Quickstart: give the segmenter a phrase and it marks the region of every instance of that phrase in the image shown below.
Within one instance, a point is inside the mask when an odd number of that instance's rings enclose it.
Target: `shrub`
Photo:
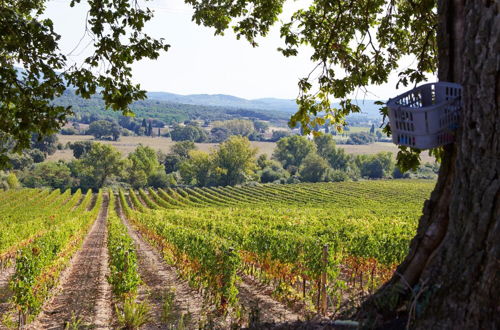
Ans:
[[[272,131],[272,136],[269,140],[269,141],[274,142],[276,142],[283,138],[287,137],[291,135],[291,133],[287,131],[280,130],[278,131]]]
[[[74,128],[64,128],[60,130],[60,134],[65,135],[74,135],[78,134],[78,131]]]
[[[360,145],[365,144],[369,144],[375,142],[375,138],[374,136],[367,133],[362,132],[360,133],[354,133],[350,134],[346,144]]]
[[[319,182],[328,181],[328,175],[332,170],[327,161],[315,153],[308,155],[308,157],[303,161],[303,165],[300,167],[299,171],[302,181],[311,182]]]
[[[148,179],[148,182],[149,186],[156,188],[165,188],[170,186],[171,184],[171,180],[167,174],[163,171],[161,171],[151,175]]]
[[[11,172],[11,173],[8,174],[6,181],[8,185],[9,189],[15,189],[20,187],[20,184],[15,174]]]
[[[339,170],[329,170],[325,178],[325,181],[334,182],[338,182],[347,181],[349,180],[349,176],[345,171]]]

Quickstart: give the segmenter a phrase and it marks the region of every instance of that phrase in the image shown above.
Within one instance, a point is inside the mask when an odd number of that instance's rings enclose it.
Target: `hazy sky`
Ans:
[[[141,87],[149,91],[163,91],[181,94],[228,94],[249,99],[266,97],[295,98],[298,92],[297,82],[299,78],[307,75],[314,66],[309,59],[311,51],[304,48],[299,57],[285,58],[276,49],[282,45],[277,25],[268,37],[260,40],[260,46],[254,49],[244,40],[237,40],[230,31],[224,36],[214,36],[212,29],[199,26],[191,21],[192,9],[181,0],[154,0],[148,4],[155,12],[155,18],[148,23],[147,32],[156,38],[163,37],[171,47],[169,51],[163,54],[156,60],[142,61],[133,65],[134,81],[141,84]],[[84,33],[86,6],[81,4],[69,9],[68,0],[50,0],[48,4],[46,13],[54,22],[56,31],[62,35],[61,50],[67,54],[74,50],[68,58],[77,62],[92,50],[85,47],[90,40],[83,40],[78,48],[73,50]],[[365,96],[370,99],[386,99],[400,92],[395,90],[395,75],[387,86],[376,86],[369,89],[374,95]],[[285,15],[293,11],[294,7],[285,7]],[[292,6],[297,7],[307,0],[299,0]]]

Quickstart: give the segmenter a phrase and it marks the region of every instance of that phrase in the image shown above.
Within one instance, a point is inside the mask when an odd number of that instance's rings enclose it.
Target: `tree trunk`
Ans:
[[[414,328],[445,329],[500,329],[500,138],[500,72],[500,0],[439,0],[438,5],[439,80],[462,83],[463,89],[463,107],[461,113],[461,123],[455,144],[446,146],[438,181],[430,198],[425,204],[416,235],[410,246],[410,252],[391,280],[387,283],[362,306],[360,317],[368,320],[367,325],[380,325],[390,319],[392,324],[402,326],[410,323]],[[403,319],[395,320],[403,315]]]

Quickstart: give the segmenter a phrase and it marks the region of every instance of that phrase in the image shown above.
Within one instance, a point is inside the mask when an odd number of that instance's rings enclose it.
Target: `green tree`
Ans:
[[[8,172],[0,171],[0,190],[4,190],[15,189],[20,187],[20,184],[15,173],[11,172]]]
[[[337,148],[334,140],[332,136],[328,134],[324,134],[316,137],[314,139],[317,149],[319,155],[328,161],[329,165],[334,169],[343,171],[347,171],[349,167],[351,160],[351,156],[345,152],[345,149]]]
[[[22,170],[31,167],[35,163],[40,163],[45,161],[47,157],[47,154],[38,149],[29,149],[31,150],[26,150],[21,153],[11,153],[7,154],[9,161],[9,165],[11,169],[18,170]]]
[[[327,159],[330,154],[334,153],[336,149],[336,145],[334,140],[332,136],[328,134],[324,134],[319,136],[314,137],[314,143],[316,144],[316,148],[319,155],[324,158]]]
[[[255,157],[257,153],[257,149],[252,147],[248,139],[240,136],[232,136],[225,142],[221,144],[219,149],[215,151],[214,162],[217,172],[220,176],[220,185],[235,185],[244,182],[247,178],[253,174],[256,167],[256,161]]]
[[[304,159],[311,153],[316,152],[316,147],[314,142],[310,141],[306,138],[298,135],[293,135],[295,136],[286,137],[279,140],[273,153],[273,157],[282,163],[284,168],[287,168],[291,166],[300,167]]]
[[[353,133],[349,134],[349,137],[346,143],[349,144],[358,145],[369,144],[374,142],[376,138],[372,135],[365,132],[360,132],[358,133]]]
[[[168,174],[177,171],[179,168],[180,163],[184,160],[177,154],[166,154],[164,158],[163,163],[165,168],[165,172]]]
[[[105,137],[112,137],[113,140],[116,141],[119,139],[121,132],[120,126],[117,123],[104,120],[93,121],[89,126],[89,128],[86,133],[92,135],[97,139],[101,139]]]
[[[15,173],[11,172],[7,175],[6,181],[9,187],[9,189],[16,189],[20,187],[21,186],[19,181]]]
[[[164,165],[161,165],[157,157],[157,153],[151,148],[140,144],[134,151],[128,155],[129,165],[128,163],[127,172],[128,180],[132,187],[137,188],[145,187],[149,183],[149,179],[154,175],[158,173],[165,173]]]
[[[332,170],[327,161],[316,153],[310,153],[307,157],[302,163],[299,170],[300,177],[302,181],[311,182],[321,182],[328,181],[328,176]]]
[[[38,134],[34,134],[32,135],[31,144],[31,148],[33,149],[37,149],[44,153],[48,155],[51,155],[55,153],[57,149],[58,139],[57,135],[53,134],[48,136],[39,136]]]
[[[15,170],[20,170],[31,167],[33,165],[34,161],[32,156],[31,155],[31,150],[28,152],[23,152],[19,154],[19,153],[8,154],[9,162],[10,167]]]
[[[89,7],[85,30],[94,51],[79,65],[69,65],[66,56],[60,49],[59,43],[60,37],[54,29],[52,20],[45,15],[46,1],[30,0],[5,0],[0,4],[0,48],[2,52],[0,59],[0,94],[2,98],[0,105],[0,156],[3,163],[7,161],[6,153],[10,151],[16,152],[29,147],[32,132],[44,136],[58,131],[71,113],[71,107],[56,106],[52,101],[70,87],[79,95],[88,99],[99,90],[107,108],[121,111],[126,114],[130,113],[128,105],[135,100],[144,99],[147,94],[131,81],[132,74],[131,65],[134,61],[146,58],[156,59],[162,50],[167,50],[169,46],[164,44],[162,39],[157,40],[144,33],[145,23],[153,17],[152,11],[141,8],[128,1],[103,0],[88,0],[85,5]],[[13,147],[9,149],[4,147],[7,140],[15,141]],[[79,0],[68,1],[68,5],[75,6],[81,5]]]
[[[355,163],[360,170],[361,177],[367,177],[373,179],[390,177],[394,170],[394,162],[392,158],[392,154],[389,152],[381,152],[374,155],[360,155],[356,156]]]
[[[112,146],[99,143],[93,143],[91,150],[86,153],[80,160],[75,161],[74,171],[80,180],[80,186],[85,189],[91,189],[96,190],[103,187],[108,179],[113,176],[121,176],[125,164],[121,157],[121,153]]]
[[[165,188],[175,184],[176,183],[172,181],[168,174],[164,172],[156,172],[158,173],[154,173],[148,177],[148,185],[154,188]]]
[[[176,142],[171,148],[170,153],[176,155],[177,155],[182,159],[186,159],[190,157],[190,152],[196,149],[196,146],[194,142],[190,141],[179,141],[181,142]]]
[[[177,125],[170,131],[170,135],[173,141],[189,141],[201,143],[207,141],[207,133],[201,127],[190,125],[183,126]]]
[[[49,187],[53,189],[59,189],[64,190],[72,188],[76,183],[74,178],[72,177],[70,168],[64,162],[46,162],[37,164],[29,171],[24,171],[21,177],[21,180],[26,187],[34,188]]]
[[[148,122],[147,134],[148,136],[152,136],[153,134],[153,129],[151,121]]]
[[[262,154],[258,156],[257,161],[257,165],[260,169],[264,169],[267,165],[269,161],[268,155],[266,154]]]
[[[259,132],[260,133],[264,133],[269,129],[269,125],[267,122],[258,120],[256,120],[253,122],[255,130]]]
[[[194,142],[190,141],[181,141],[175,143],[171,148],[170,153],[165,156],[162,161],[165,167],[165,170],[167,174],[177,171],[181,162],[189,158],[189,155],[192,150],[196,150],[196,146]]]
[[[214,154],[210,154],[202,151],[195,150],[191,150],[188,158],[181,162],[179,168],[180,173],[184,181],[189,184],[194,184],[200,186],[207,186],[213,183],[215,170],[214,161]]]
[[[217,121],[212,123],[214,127],[221,127],[227,129],[230,135],[238,135],[247,137],[254,132],[254,124],[251,120],[237,119],[222,121]]]
[[[267,155],[261,155],[257,160],[257,165],[261,168],[260,175],[260,181],[263,183],[267,183],[274,182],[278,180],[284,180],[288,179],[290,175],[289,172],[284,169],[280,162],[273,160],[267,160],[267,157],[261,157]]]
[[[230,135],[230,133],[228,129],[223,127],[215,127],[210,130],[211,142],[218,143],[222,142],[227,140]]]
[[[76,141],[78,142],[68,143],[69,148],[73,151],[73,156],[77,159],[79,159],[89,151],[90,151],[94,142],[92,141]]]
[[[281,130],[274,131],[273,129],[272,134],[272,136],[270,140],[272,142],[276,142],[285,137],[287,137],[291,135],[289,131]]]

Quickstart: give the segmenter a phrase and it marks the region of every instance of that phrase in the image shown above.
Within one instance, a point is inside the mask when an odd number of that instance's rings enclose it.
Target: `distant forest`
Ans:
[[[225,107],[183,104],[165,101],[150,99],[140,101],[136,101],[131,105],[131,109],[135,114],[138,119],[155,119],[163,122],[168,125],[179,123],[189,120],[218,121],[243,118],[253,120],[259,120],[268,121],[280,125],[285,125],[290,117],[290,113],[275,111],[264,110],[244,109],[229,107]],[[100,96],[96,95],[89,99],[83,99],[75,94],[74,92],[69,90],[65,92],[62,96],[54,101],[54,104],[64,106],[71,106],[74,115],[70,120],[86,123],[105,118],[112,118],[117,120],[122,116],[121,112],[117,112],[105,109],[104,103]]]
[[[145,119],[158,121],[162,122],[166,125],[172,125],[178,123],[182,123],[189,120],[198,120],[210,122],[215,121],[221,121],[235,119],[243,119],[267,121],[276,126],[286,126],[293,112],[282,110],[276,110],[276,106],[269,101],[270,107],[265,109],[246,108],[231,106],[221,106],[194,104],[187,104],[161,100],[154,93],[151,98],[144,100],[135,102],[131,105],[131,109],[135,114],[136,118],[140,120]],[[72,90],[67,90],[63,95],[54,101],[54,104],[64,106],[71,106],[74,114],[69,120],[84,123],[90,123],[97,120],[110,119],[119,120],[122,116],[121,112],[106,110],[102,99],[98,94],[89,99],[83,99],[75,94]],[[367,103],[361,106],[369,111],[361,114],[354,114],[348,117],[348,122],[350,126],[371,126],[373,122],[381,121],[373,104]],[[211,98],[207,98],[208,102]]]

